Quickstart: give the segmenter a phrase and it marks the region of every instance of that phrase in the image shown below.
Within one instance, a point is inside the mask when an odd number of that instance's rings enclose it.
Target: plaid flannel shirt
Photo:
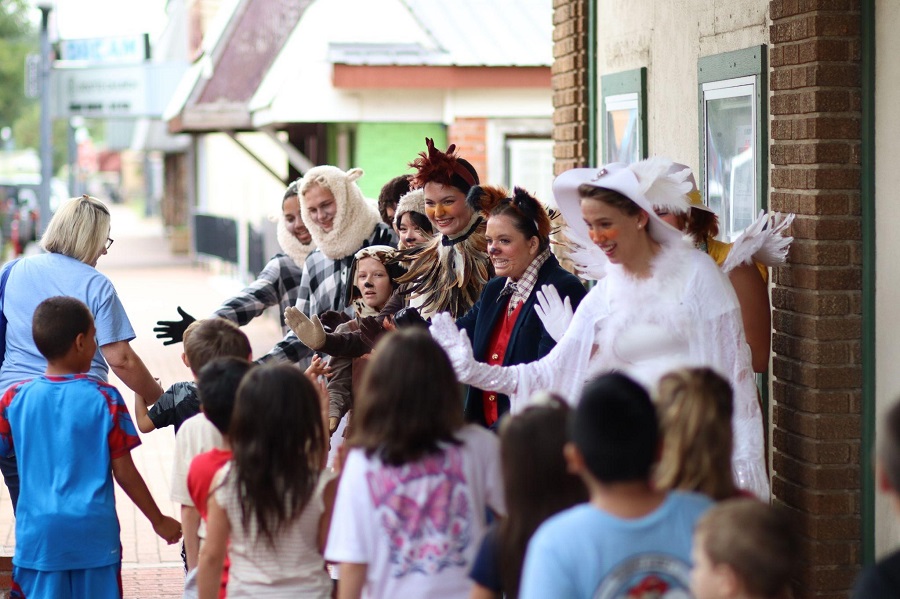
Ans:
[[[353,285],[348,279],[354,257],[353,254],[336,260],[327,257],[317,248],[308,257],[304,265],[295,306],[308,316],[317,315],[329,310],[342,311],[352,314],[350,306],[346,303],[347,285]],[[256,361],[260,363],[276,361],[285,361],[298,362],[312,355],[313,351],[303,344],[293,332],[288,332],[286,336],[267,354]],[[398,241],[391,228],[382,222],[378,224],[370,236],[361,244],[360,249],[373,245],[388,245],[396,247]]]
[[[519,303],[527,300],[536,285],[539,271],[550,255],[550,249],[548,248],[535,257],[518,280],[519,281],[511,281],[508,277],[503,289],[498,297],[498,300],[506,295],[512,294],[508,306],[508,313],[511,314]]]
[[[289,330],[284,320],[284,309],[295,304],[298,299],[304,265],[297,265],[291,258],[284,254],[278,254],[270,260],[259,274],[256,280],[238,294],[224,303],[214,312],[215,316],[221,317],[243,326],[259,315],[268,307],[278,305],[283,334],[287,334]]]

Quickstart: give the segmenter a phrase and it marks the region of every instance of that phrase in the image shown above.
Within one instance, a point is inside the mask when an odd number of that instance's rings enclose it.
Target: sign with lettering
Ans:
[[[59,40],[60,60],[102,64],[121,63],[132,63],[141,62],[149,58],[149,34],[138,34],[122,37]]]
[[[182,62],[166,63],[146,63],[116,66],[69,68],[55,66],[51,73],[51,92],[53,116],[57,118],[66,118],[77,115],[95,118],[116,118],[161,117],[188,65]]]

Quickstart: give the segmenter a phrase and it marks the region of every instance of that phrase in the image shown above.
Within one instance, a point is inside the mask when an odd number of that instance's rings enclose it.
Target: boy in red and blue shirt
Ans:
[[[22,480],[16,523],[16,546],[13,562],[13,598],[38,597],[121,597],[121,548],[112,481],[113,477],[152,524],[155,532],[172,545],[181,538],[180,522],[162,514],[132,460],[130,450],[141,444],[121,395],[113,386],[87,378],[96,347],[94,319],[86,305],[72,297],[52,297],[40,303],[35,311],[32,326],[35,344],[48,363],[44,376],[12,386],[0,400],[0,455],[17,454]]]

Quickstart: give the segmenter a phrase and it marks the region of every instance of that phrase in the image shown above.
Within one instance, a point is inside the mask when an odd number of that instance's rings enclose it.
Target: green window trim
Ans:
[[[767,46],[762,45],[754,47],[698,58],[698,94],[697,98],[700,160],[697,181],[701,188],[704,199],[708,204],[708,191],[706,187],[706,122],[704,85],[708,84],[753,77],[755,86],[755,96],[753,100],[755,105],[756,187],[757,210],[768,208],[768,79]],[[768,373],[757,375],[757,384],[760,390],[766,436],[769,432],[769,396]]]
[[[587,10],[587,40],[586,63],[587,91],[587,162],[586,167],[599,165],[598,155],[599,147],[597,132],[597,115],[598,111],[597,100],[598,73],[597,62],[597,2],[593,0],[586,0]]]
[[[638,141],[640,160],[648,157],[647,97],[647,70],[644,66],[637,69],[600,76],[601,99],[594,114],[601,125],[600,151],[597,157],[600,162],[605,162],[608,154],[609,140],[608,121],[606,117],[606,111],[607,99],[628,94],[637,94],[637,102],[639,137]]]
[[[875,84],[876,41],[875,32],[875,0],[862,0],[861,7],[861,136],[860,152],[861,174],[862,275],[862,433],[860,457],[861,487],[861,542],[863,566],[875,562],[875,493],[876,484],[873,466],[873,449],[876,433],[876,301],[875,176]]]
[[[702,185],[705,180],[706,146],[704,92],[704,84],[746,77],[754,77],[756,85],[756,130],[757,164],[756,175],[758,207],[764,209],[768,207],[767,195],[768,189],[768,116],[767,46],[762,45],[700,58],[698,59],[698,93],[700,161],[698,182]],[[706,190],[702,190],[705,198]]]

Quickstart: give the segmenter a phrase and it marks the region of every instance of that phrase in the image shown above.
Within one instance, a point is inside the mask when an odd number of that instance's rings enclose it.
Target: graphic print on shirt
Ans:
[[[594,595],[594,599],[691,599],[692,595],[689,590],[690,568],[688,564],[675,556],[659,553],[648,553],[631,557],[616,566],[601,582]]]
[[[472,542],[472,509],[464,472],[461,451],[456,447],[450,447],[441,454],[426,457],[417,462],[398,467],[384,466],[366,475],[368,489],[376,511],[378,521],[390,540],[390,553],[391,573],[396,579],[412,573],[435,574],[447,568],[467,566],[466,552]]]

